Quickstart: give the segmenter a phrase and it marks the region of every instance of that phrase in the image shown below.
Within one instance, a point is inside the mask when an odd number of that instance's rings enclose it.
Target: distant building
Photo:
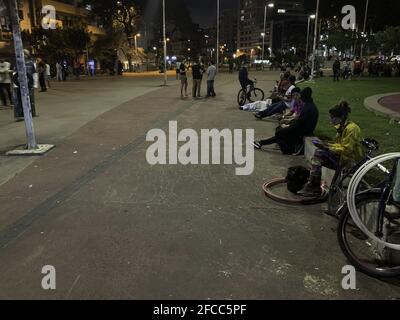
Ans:
[[[306,26],[307,20],[307,16],[304,12],[304,0],[295,1],[285,0],[265,1],[267,0],[240,0],[239,5],[237,36],[237,50],[250,56],[255,57],[261,57],[263,42],[265,6],[267,6],[266,22],[264,39],[265,53],[271,46],[273,51],[286,49],[288,42],[288,37],[293,30]],[[269,3],[274,3],[273,7],[268,6]]]
[[[82,0],[19,0],[19,13],[21,30],[31,32],[33,28],[41,25],[42,13],[41,13],[43,6],[48,5],[54,6],[56,10],[56,25],[62,28],[77,25],[83,20],[88,24],[88,30],[91,34],[92,38],[95,39],[101,35],[104,35],[104,32],[99,24],[89,18],[90,7],[86,7],[82,4]],[[11,38],[11,29],[9,17],[4,15],[0,17],[0,50],[8,47]]]
[[[223,46],[222,52],[225,58],[228,59],[233,58],[233,54],[235,54],[237,47],[237,30],[238,26],[237,11],[237,7],[232,9],[224,10],[221,12],[220,23],[220,44],[222,48]]]

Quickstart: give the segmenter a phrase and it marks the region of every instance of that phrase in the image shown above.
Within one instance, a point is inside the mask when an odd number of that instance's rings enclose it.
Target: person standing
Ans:
[[[40,82],[41,91],[39,92],[45,92],[47,91],[46,82],[46,66],[43,60],[40,60],[38,64],[39,84]]]
[[[337,57],[333,65],[333,73],[334,81],[339,81],[341,68],[340,62],[338,58]]]
[[[176,80],[179,80],[180,70],[180,68],[181,62],[177,61],[176,64]]]
[[[185,63],[186,61],[184,60],[180,65],[180,72],[181,90],[181,97],[183,97],[183,89],[185,90],[185,94],[186,98],[188,96],[187,91],[188,84],[187,79],[186,67]]]
[[[215,65],[214,66],[213,62],[210,62],[206,74],[207,72],[207,97],[214,97],[216,96],[214,88],[215,79],[217,72]]]
[[[192,71],[193,81],[192,94],[193,98],[200,97],[201,82],[202,78],[201,71],[201,67],[200,63],[195,61],[193,65],[192,66]]]
[[[29,50],[24,50],[26,70],[27,74],[29,91],[30,97],[31,109],[32,117],[37,117],[37,113],[36,115],[34,88],[38,88],[38,76],[36,66],[31,57]],[[22,104],[22,100],[19,82],[18,73],[14,72],[13,76],[14,88],[13,94],[14,104],[14,114],[16,121],[21,121],[24,117],[24,113]]]
[[[11,64],[6,60],[0,60],[0,96],[4,106],[8,106],[7,99],[8,98],[11,106],[13,103],[12,99],[11,86],[11,77],[10,75],[12,71],[11,70]]]
[[[47,63],[45,63],[46,73],[45,71],[46,81],[47,88],[51,88],[51,82],[50,84],[51,76],[51,68],[49,64]]]
[[[58,63],[57,61],[56,66],[56,77],[57,81],[62,81],[62,67],[59,61]]]

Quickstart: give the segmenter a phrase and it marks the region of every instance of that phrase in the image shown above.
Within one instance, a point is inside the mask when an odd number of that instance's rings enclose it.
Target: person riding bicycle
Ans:
[[[362,138],[361,130],[359,126],[353,122],[349,120],[349,114],[352,112],[348,102],[344,101],[329,110],[331,122],[337,131],[335,142],[331,144],[326,144],[316,138],[313,139],[313,144],[318,148],[315,152],[312,161],[312,168],[308,182],[302,190],[297,194],[307,197],[315,197],[321,195],[321,187],[322,167],[334,170],[338,170],[342,164],[361,160],[363,156],[363,151],[361,142]]]
[[[250,95],[250,91],[247,90],[247,86],[251,85],[250,86],[250,89],[254,84],[254,82],[248,78],[248,63],[244,63],[240,71],[239,72],[239,80],[240,84],[243,89],[247,94],[248,99]]]

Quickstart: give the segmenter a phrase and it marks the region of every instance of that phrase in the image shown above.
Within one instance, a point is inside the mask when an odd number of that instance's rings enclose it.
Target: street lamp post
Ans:
[[[314,36],[313,50],[312,59],[312,67],[310,80],[314,79],[315,63],[316,48],[317,42],[318,24],[319,12],[319,8],[320,0],[317,0],[316,15],[315,21]]]
[[[134,37],[135,49],[137,55],[138,46],[137,42],[137,38],[141,36],[141,34],[139,33],[135,35]]]
[[[366,29],[367,20],[369,5],[369,0],[366,0],[366,5],[364,21],[363,30],[363,37],[365,37]],[[363,49],[364,45],[362,42],[361,46],[361,50],[360,55],[362,59],[363,56]]]
[[[166,28],[166,15],[165,0],[163,0],[163,40],[164,58],[164,86],[168,85],[167,84],[167,47]]]
[[[306,53],[306,59],[308,62],[308,57],[309,43],[309,39],[310,27],[311,19],[315,19],[315,15],[310,15],[308,18],[307,36]]]
[[[267,9],[270,8],[274,8],[274,3],[270,3],[267,5],[265,5],[264,12],[264,26],[263,33],[261,34],[263,39],[262,52],[262,59],[264,62],[265,56],[265,41],[266,31],[267,13]],[[263,65],[264,67],[264,64]]]

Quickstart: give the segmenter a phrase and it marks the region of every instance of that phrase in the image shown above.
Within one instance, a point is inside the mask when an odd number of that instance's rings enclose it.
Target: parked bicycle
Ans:
[[[366,149],[365,156],[362,160],[358,162],[355,166],[351,167],[347,164],[340,167],[336,172],[329,188],[328,201],[328,213],[332,215],[337,216],[344,204],[346,199],[348,186],[351,179],[355,172],[365,163],[373,158],[373,154],[379,150],[379,144],[376,140],[367,138],[361,142],[364,148]],[[361,188],[367,189],[372,187],[365,179],[362,183]],[[388,172],[385,168],[381,167],[379,168],[384,172]]]
[[[387,174],[384,183],[380,186],[358,192],[358,181],[363,178],[363,170],[371,170],[376,158],[371,160],[357,171],[349,187],[349,195],[354,193],[354,203],[347,201],[340,211],[340,218],[337,233],[338,240],[342,251],[351,264],[364,273],[370,276],[379,278],[394,277],[400,276],[400,179],[399,171],[400,165],[400,158],[395,158],[391,170],[387,170]],[[357,180],[357,185],[355,185],[353,180]],[[356,214],[356,221],[352,214]],[[354,208],[356,212],[351,212]],[[381,163],[377,163],[382,167]]]
[[[245,105],[247,101],[251,103],[253,102],[260,101],[264,100],[265,96],[265,94],[263,90],[255,87],[256,83],[257,83],[257,79],[255,79],[252,85],[248,85],[245,89],[241,89],[238,94],[237,99],[239,106],[243,106]]]

